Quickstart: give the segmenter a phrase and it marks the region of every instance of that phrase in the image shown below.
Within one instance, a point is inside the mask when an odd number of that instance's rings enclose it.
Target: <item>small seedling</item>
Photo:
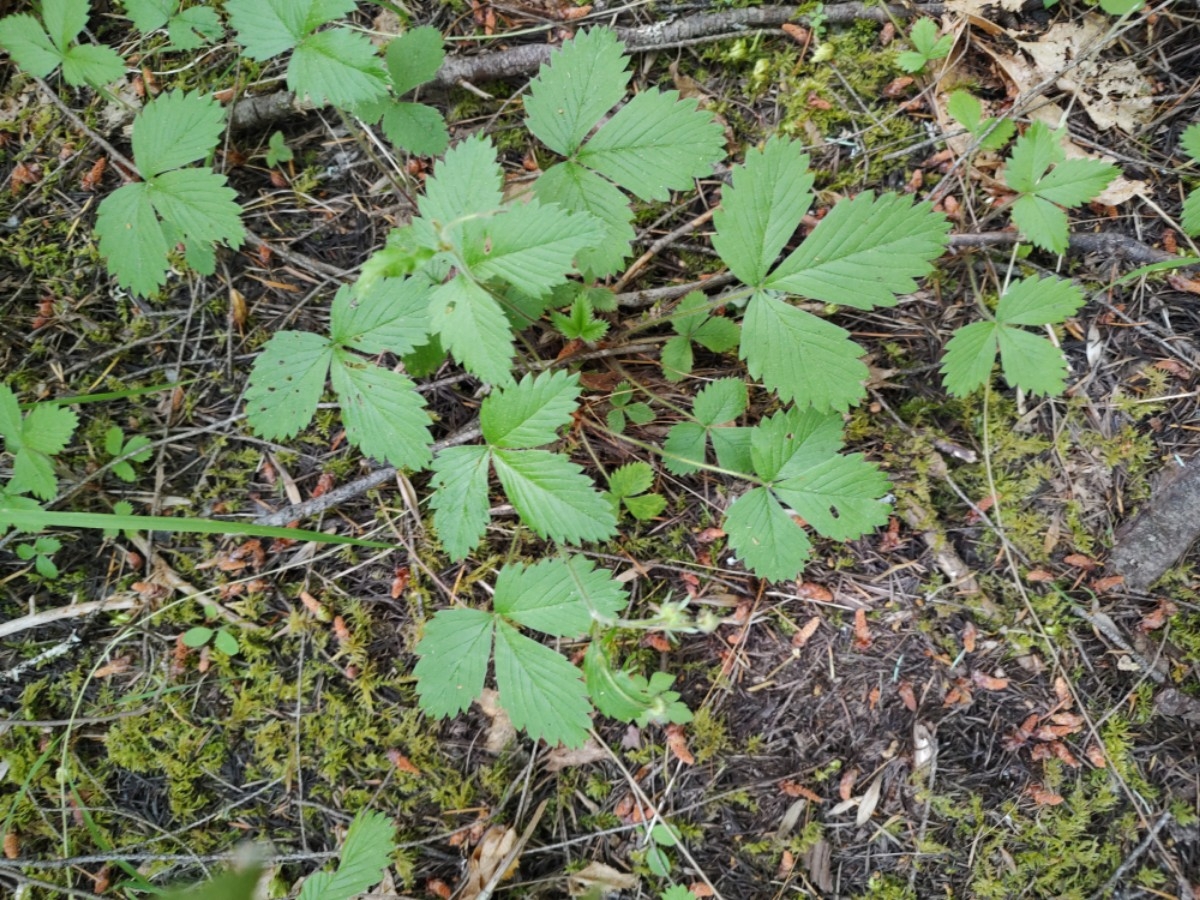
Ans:
[[[213,647],[228,656],[235,656],[239,653],[240,649],[237,639],[232,633],[223,627],[215,629],[205,626],[197,626],[188,630],[182,637],[183,643],[190,648],[197,649],[207,645],[211,641]]]
[[[938,37],[938,24],[929,18],[920,18],[912,27],[909,37],[914,49],[900,53],[897,59],[897,65],[905,72],[914,73],[922,71],[928,62],[946,57],[953,46],[953,36],[948,34]]]
[[[24,561],[33,561],[36,571],[43,577],[51,580],[59,578],[60,571],[51,558],[56,553],[61,549],[61,542],[54,538],[47,536],[38,536],[32,544],[20,544],[15,547],[15,554]]]
[[[274,131],[269,139],[268,148],[265,158],[266,163],[269,168],[275,168],[281,163],[291,161],[294,157],[293,152],[287,144],[282,131]]]
[[[694,362],[692,343],[696,343],[715,353],[724,353],[737,348],[741,336],[739,326],[729,318],[714,315],[707,297],[699,291],[694,291],[684,296],[671,319],[671,324],[676,335],[668,340],[662,349],[661,358],[665,377],[671,381],[680,381],[692,371]]]
[[[621,382],[614,391],[610,398],[611,408],[607,415],[607,426],[613,432],[619,434],[625,430],[627,421],[635,425],[642,426],[647,424],[654,420],[655,416],[649,405],[642,401],[633,402],[634,388],[627,382]]]
[[[108,454],[119,461],[113,463],[112,471],[118,478],[127,483],[133,482],[138,478],[132,464],[144,462],[151,457],[150,439],[139,434],[127,439],[119,426],[115,425],[106,430],[105,437],[105,449]]]

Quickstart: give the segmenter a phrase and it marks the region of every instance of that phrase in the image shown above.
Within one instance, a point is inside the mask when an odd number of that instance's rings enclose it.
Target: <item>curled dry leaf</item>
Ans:
[[[839,781],[839,796],[842,801],[849,801],[853,794],[853,790],[860,771],[856,768],[849,768],[841,777]]]
[[[787,796],[795,798],[803,798],[814,803],[823,803],[824,799],[814,791],[793,780],[784,780],[779,783],[780,790]]]
[[[1008,678],[995,677],[976,670],[972,672],[972,681],[979,687],[985,690],[994,691],[1000,691],[1008,688],[1009,682]]]
[[[1065,800],[1062,796],[1051,790],[1045,788],[1040,784],[1030,784],[1029,793],[1036,805],[1043,806],[1055,806],[1060,804]]]
[[[694,765],[695,759],[688,747],[685,731],[683,725],[674,724],[666,726],[667,740],[667,745],[674,756],[686,765]]]
[[[492,720],[485,739],[485,748],[489,753],[498,754],[517,738],[517,732],[507,712],[500,706],[498,692],[490,688],[485,688],[480,695],[477,702],[483,712]]]
[[[568,876],[567,881],[567,891],[570,897],[606,897],[624,891],[633,891],[638,887],[639,879],[635,875],[621,872],[603,863],[593,861],[581,870]]]
[[[911,682],[906,680],[900,682],[897,686],[897,692],[905,707],[911,712],[916,713],[918,706],[917,699]]]
[[[855,610],[854,617],[854,638],[853,645],[856,650],[866,650],[870,648],[873,643],[866,617],[866,611],[861,607]]]
[[[567,768],[578,767],[602,760],[607,758],[608,754],[594,739],[589,739],[581,748],[569,749],[560,745],[547,754],[545,768],[547,772],[555,773]]]
[[[880,771],[873,780],[859,802],[856,823],[859,826],[865,825],[874,813],[881,797],[884,772]]]
[[[812,616],[793,636],[791,642],[793,647],[800,648],[804,647],[816,632],[820,624],[820,618],[816,616]]]
[[[467,874],[459,896],[463,900],[473,900],[481,895],[484,888],[505,864],[506,859],[517,845],[518,835],[514,829],[501,826],[493,826],[487,830],[469,858]],[[514,858],[500,876],[501,882],[509,879],[517,872],[518,860]]]
[[[937,756],[937,745],[934,733],[929,727],[920,722],[915,722],[913,728],[913,768],[914,774],[928,768],[932,768]]]

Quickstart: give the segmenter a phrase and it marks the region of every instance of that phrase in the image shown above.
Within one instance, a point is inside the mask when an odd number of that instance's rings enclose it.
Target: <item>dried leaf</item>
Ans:
[[[865,825],[870,819],[878,805],[881,795],[884,772],[881,771],[872,782],[859,802],[856,823],[859,826]]]
[[[854,786],[860,773],[857,768],[851,768],[844,772],[839,781],[839,785],[838,794],[842,801],[849,801],[853,795]]]
[[[976,670],[971,673],[972,680],[976,685],[985,690],[994,691],[999,691],[1007,689],[1010,681],[1006,678],[991,676]]]
[[[915,713],[918,707],[918,703],[912,685],[909,681],[905,680],[900,682],[897,686],[897,692],[906,708],[911,712]]]
[[[861,607],[855,610],[854,617],[854,638],[853,645],[855,649],[861,651],[869,649],[873,643],[866,617],[866,611]]]
[[[469,858],[466,877],[459,896],[463,900],[472,900],[480,896],[485,885],[489,883],[503,865],[506,858],[516,847],[518,836],[514,829],[501,826],[493,826],[487,830]],[[518,860],[514,859],[501,876],[501,882],[509,879],[517,872]]]
[[[484,713],[491,721],[485,740],[485,749],[491,754],[499,754],[517,738],[517,732],[511,721],[507,712],[500,706],[498,692],[490,688],[485,688],[476,702]]]
[[[593,861],[584,868],[568,876],[567,890],[570,897],[584,897],[601,898],[624,891],[634,891],[640,882],[637,876],[619,871],[603,863]]]
[[[786,796],[796,798],[803,798],[815,803],[823,803],[824,799],[817,793],[795,781],[791,780],[784,780],[779,783],[780,789]]]
[[[686,765],[694,765],[695,759],[688,747],[684,726],[673,724],[666,727],[668,748],[674,756]]]
[[[1065,801],[1062,796],[1035,783],[1030,785],[1029,792],[1031,797],[1035,803],[1040,806],[1055,806],[1060,804]]]
[[[820,625],[820,618],[816,616],[812,616],[793,636],[791,642],[793,647],[798,648],[804,647],[815,633]]]
[[[575,749],[569,749],[560,745],[547,754],[545,767],[547,772],[553,773],[558,772],[566,768],[582,766],[608,758],[608,753],[593,739],[589,739],[583,746]]]

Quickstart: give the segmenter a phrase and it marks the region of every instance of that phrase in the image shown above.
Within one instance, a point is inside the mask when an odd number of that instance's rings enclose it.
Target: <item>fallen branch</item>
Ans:
[[[1069,245],[1071,252],[1100,254],[1140,265],[1146,265],[1171,261],[1179,261],[1181,257],[1149,246],[1123,234],[1100,232],[1087,232],[1069,235]],[[1019,233],[1006,231],[977,234],[951,235],[950,246],[955,249],[1011,246],[1022,239]],[[1200,266],[1199,259],[1180,268]]]

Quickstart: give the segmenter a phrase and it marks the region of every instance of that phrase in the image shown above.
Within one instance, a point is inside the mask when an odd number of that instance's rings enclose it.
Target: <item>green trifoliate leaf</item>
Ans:
[[[67,83],[76,86],[87,84],[102,86],[117,80],[124,74],[125,67],[123,59],[111,48],[89,44],[81,44],[68,48],[63,57],[63,76]]]
[[[73,411],[65,407],[49,404],[37,404],[22,420],[16,395],[5,385],[0,385],[0,432],[4,437],[6,450],[14,456],[12,475],[5,488],[6,493],[13,495],[28,492],[44,500],[52,500],[57,492],[57,484],[52,457],[65,449],[78,423],[78,418]]]
[[[748,401],[747,389],[744,382],[737,378],[726,378],[713,381],[697,394],[694,403],[694,413],[699,423],[709,427],[727,423],[733,421],[745,411]]]
[[[1023,325],[1034,326],[1058,323],[1077,312],[1085,301],[1082,291],[1069,280],[1034,276],[1013,283],[1001,298],[996,309],[996,321],[1002,325]]]
[[[494,392],[484,400],[480,412],[480,427],[486,441],[493,447],[516,449],[532,448],[550,443],[557,439],[557,430],[568,424],[578,406],[577,399],[580,393],[578,375],[559,371],[541,373],[535,377],[528,373],[516,384],[506,389]]]
[[[600,221],[604,230],[602,235],[589,246],[580,251],[576,259],[579,269],[593,278],[600,278],[617,272],[629,255],[631,242],[637,237],[631,224],[633,214],[625,195],[611,183],[576,163],[568,161],[551,167],[535,182],[534,191],[539,200],[545,203],[554,203],[570,211],[588,213]]]
[[[665,509],[667,501],[665,497],[657,493],[647,494],[620,498],[620,501],[637,521],[648,521],[656,517]]]
[[[660,355],[664,375],[669,381],[676,382],[681,381],[692,372],[694,364],[694,357],[690,339],[681,335],[676,335],[663,344]]]
[[[1098,160],[1075,159],[1066,161],[1060,135],[1041,122],[1036,122],[1016,142],[1004,173],[1005,183],[1020,195],[1011,208],[1013,220],[1029,240],[1038,246],[1056,253],[1064,253],[1068,245],[1068,219],[1060,206],[1072,207],[1080,205],[1096,197],[1119,174],[1116,167]]]
[[[482,282],[499,277],[518,289],[534,296],[541,296],[566,280],[565,276],[575,271],[574,258],[579,251],[601,239],[603,233],[598,222],[588,214],[572,214],[556,206],[542,204],[535,199],[523,204],[510,206],[505,213],[494,217],[485,224],[483,240],[467,248],[464,254],[474,276]]]
[[[331,318],[331,339],[342,346],[351,347],[367,354],[390,352],[399,355],[407,354],[425,342],[429,332],[429,285],[421,278],[384,278],[374,282],[364,290],[357,292],[349,286],[339,288],[332,305]]]
[[[467,709],[481,694],[492,647],[494,616],[477,609],[455,608],[437,612],[424,626],[423,636],[414,649],[420,658],[414,668],[420,705],[426,712],[439,717],[452,716]]]
[[[133,124],[132,146],[136,163],[143,178],[149,179],[164,172],[204,159],[217,146],[225,126],[225,115],[219,104],[211,98],[195,93],[172,91],[156,98],[139,112]]]
[[[429,502],[435,511],[434,525],[446,553],[454,561],[461,561],[478,545],[485,532],[489,518],[489,501],[488,480],[490,456],[486,446],[449,447],[439,453],[432,463],[433,476],[431,484],[435,490]]]
[[[354,0],[227,0],[225,7],[232,26],[238,33],[238,40],[252,59],[265,60],[278,55],[294,47],[308,35],[324,24],[346,14],[355,8]]]
[[[333,874],[321,873],[327,876],[320,884],[316,884],[310,894],[307,889],[312,880],[306,881],[300,900],[337,900],[356,896],[379,884],[391,862],[391,855],[395,848],[395,825],[387,815],[371,810],[361,810],[353,819],[347,831],[338,866]]]
[[[8,52],[22,70],[38,78],[45,78],[63,61],[63,53],[56,48],[37,19],[27,14],[17,14],[0,19],[0,47]]]
[[[763,487],[752,489],[740,497],[729,507],[723,527],[728,537],[729,545],[754,573],[773,581],[792,579],[801,571],[811,552],[811,544],[803,529],[793,521],[774,496]]]
[[[941,368],[945,388],[956,397],[965,397],[984,384],[990,376],[995,362],[998,345],[997,333],[1000,327],[997,323],[990,321],[972,323],[958,329],[947,344]]]
[[[293,160],[293,152],[287,144],[282,131],[274,131],[269,139],[268,150],[266,156],[267,167],[273,168],[284,162]]]
[[[582,340],[589,343],[593,343],[599,340],[607,333],[609,326],[607,322],[595,318],[591,302],[586,293],[580,293],[573,299],[569,315],[551,311],[551,320],[556,328],[569,340]]]
[[[322,394],[334,352],[334,345],[325,338],[314,333],[289,331],[276,333],[261,351],[252,369],[246,394],[246,413],[254,432],[270,441],[291,438],[310,423]]]
[[[513,450],[495,449],[493,453],[493,464],[506,494],[524,523],[541,536],[565,543],[607,539],[615,530],[615,517],[609,505],[580,468],[564,456],[544,450]]]
[[[578,150],[583,140],[604,114],[619,102],[624,95],[630,76],[623,46],[612,31],[607,29],[591,29],[566,42],[540,70],[538,77],[531,84],[525,104],[528,129],[548,147],[564,156],[570,156]]]
[[[511,373],[514,351],[511,331],[507,318],[497,301],[486,291],[463,273],[459,273],[452,280],[434,291],[430,299],[431,328],[439,333],[442,346],[452,353],[470,372],[496,385],[507,385],[513,382]]]
[[[490,212],[499,208],[502,200],[501,190],[502,172],[496,160],[495,149],[490,140],[479,135],[457,143],[434,168],[433,174],[426,182],[425,194],[417,200],[421,215],[431,221],[444,225],[469,214]]]
[[[693,179],[711,174],[713,165],[724,156],[722,129],[710,113],[699,109],[695,100],[678,100],[678,92],[649,89],[634,97],[607,122],[576,155],[577,161],[611,179],[644,200],[669,200],[671,190],[681,190],[692,186]]]
[[[895,193],[876,196],[868,192],[835,205],[809,236],[766,280],[767,288],[862,309],[895,305],[896,295],[915,291],[917,279],[931,272],[933,263],[943,252],[948,239],[949,222],[944,215],[934,212],[929,203],[913,203],[910,198]]]
[[[1180,145],[1182,149],[1193,161],[1200,162],[1200,122],[1196,122],[1186,128],[1180,136]]]
[[[587,740],[591,708],[580,671],[558,653],[519,633],[513,626],[499,619],[496,623],[495,658],[495,674],[500,702],[516,728],[526,731],[535,740],[541,739],[552,745],[560,743],[568,747],[579,747]]]
[[[1064,390],[1067,371],[1066,364],[1062,351],[1045,338],[1016,328],[999,328],[997,334],[1003,372],[1008,383],[1030,393],[1045,395],[1058,395]]]
[[[772,137],[762,150],[749,149],[744,165],[734,167],[732,184],[723,189],[721,206],[712,218],[716,232],[712,240],[713,247],[733,273],[744,283],[751,286],[761,286],[771,267],[796,230],[812,202],[813,176],[809,168],[809,157],[802,153],[798,144],[790,140]]]
[[[772,485],[772,489],[778,498],[791,507],[821,535],[838,540],[851,540],[887,522],[890,509],[881,499],[891,487],[887,479],[874,465],[865,461],[860,453],[847,456],[837,455],[825,459],[801,472]]]
[[[347,351],[338,349],[334,355],[331,371],[332,385],[340,401],[347,438],[366,455],[386,461],[399,468],[420,469],[427,466],[431,458],[430,447],[433,441],[428,429],[432,421],[425,409],[425,402],[413,383],[405,376],[368,362]]]
[[[410,30],[391,41],[388,45],[385,56],[387,69],[392,81],[393,90],[398,97],[433,79],[444,60],[443,37],[439,30],[430,26],[422,26]]]
[[[330,104],[348,109],[387,94],[387,71],[367,37],[345,28],[337,28],[308,35],[295,49],[287,70],[287,86],[300,97],[307,96],[314,105]]]
[[[951,34],[938,37],[938,26],[931,18],[921,18],[913,26],[909,35],[915,50],[902,52],[897,59],[898,67],[907,72],[916,72],[921,70],[928,61],[945,57],[949,53],[953,42]]]
[[[866,366],[859,358],[862,352],[845,330],[766,293],[759,293],[752,298],[743,321],[740,353],[753,377],[778,394],[785,402],[790,400],[822,410],[835,409],[844,411],[862,396],[864,384],[869,374]]]
[[[533,566],[507,565],[503,567],[496,581],[493,606],[496,613],[525,627],[559,637],[577,637],[587,633],[594,622],[611,623],[626,605],[628,599],[624,588],[613,579],[610,571],[596,568],[592,562],[577,556],[545,560]]]

